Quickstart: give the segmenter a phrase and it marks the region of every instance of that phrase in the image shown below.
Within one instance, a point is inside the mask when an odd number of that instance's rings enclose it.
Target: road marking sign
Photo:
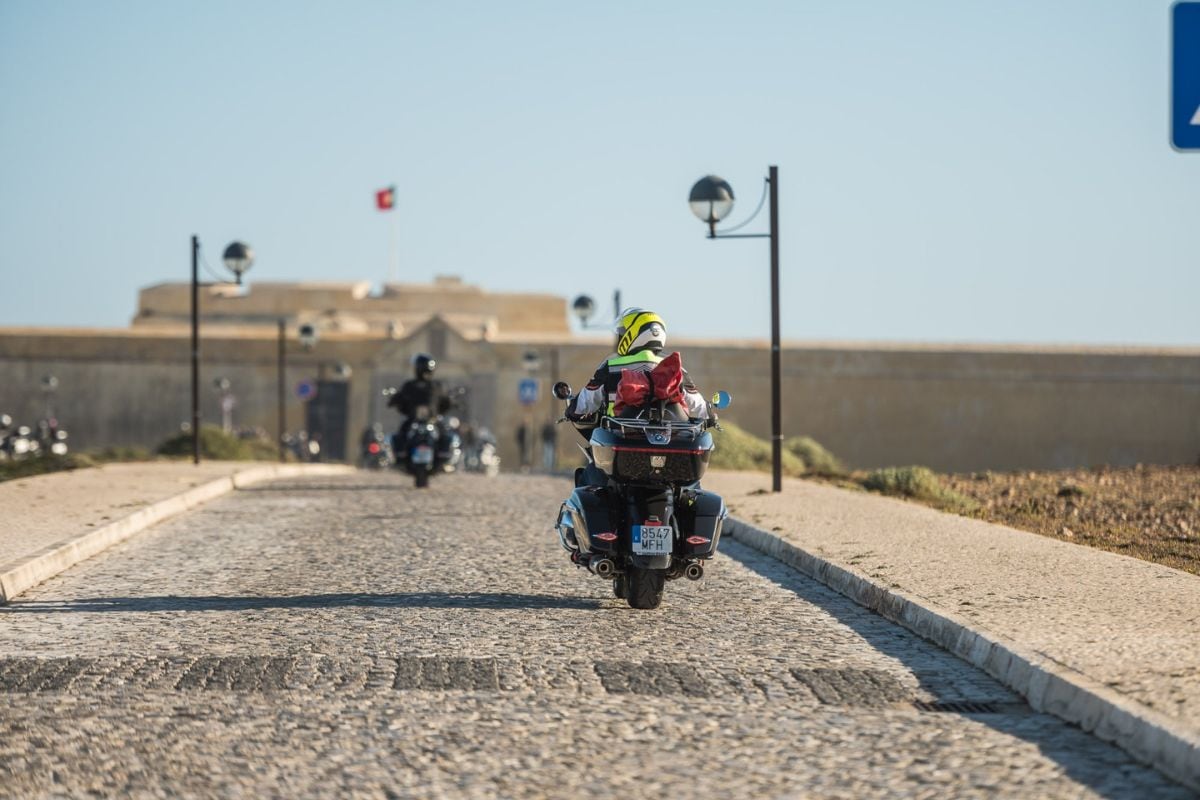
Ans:
[[[1171,139],[1173,147],[1182,151],[1200,151],[1200,2],[1186,2],[1181,0],[1172,7],[1172,56]]]

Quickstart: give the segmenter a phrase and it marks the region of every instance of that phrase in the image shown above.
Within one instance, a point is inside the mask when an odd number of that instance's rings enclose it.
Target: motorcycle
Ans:
[[[666,581],[682,578],[697,581],[704,576],[704,564],[715,556],[727,510],[721,497],[699,487],[714,446],[709,427],[718,427],[713,413],[705,420],[690,420],[680,405],[656,400],[632,416],[605,416],[570,419],[589,440],[589,466],[576,471],[576,487],[560,509],[555,529],[572,562],[601,578],[612,581],[614,595],[636,609],[654,609],[660,605]],[[553,393],[559,400],[572,400],[571,386],[561,382],[554,385]],[[727,408],[732,400],[727,392],[719,392],[712,399],[711,408]]]
[[[375,423],[364,433],[362,444],[361,459],[364,466],[368,469],[384,469],[392,464],[392,449],[390,441],[381,424]]]
[[[304,463],[320,462],[320,443],[315,439],[310,439],[306,431],[302,430],[295,433],[285,433],[283,439],[284,448],[290,452],[297,461]]]
[[[481,428],[476,432],[472,432],[468,437],[464,449],[463,463],[465,471],[481,473],[489,477],[493,477],[500,473],[500,457],[498,453],[497,444],[494,437],[487,428]]]
[[[14,427],[9,415],[2,415],[0,433],[0,459],[16,461],[37,456],[40,449],[40,441],[34,436],[30,427],[23,425]]]
[[[45,454],[50,454],[58,456],[66,456],[69,450],[67,442],[68,438],[68,432],[58,426],[58,421],[53,418],[40,420],[38,426],[37,438],[39,451]]]
[[[393,449],[397,468],[403,469],[413,476],[415,488],[427,488],[431,475],[437,472],[452,472],[457,468],[462,457],[461,439],[456,431],[453,418],[448,420],[433,414],[428,406],[419,406],[404,430],[393,435]]]

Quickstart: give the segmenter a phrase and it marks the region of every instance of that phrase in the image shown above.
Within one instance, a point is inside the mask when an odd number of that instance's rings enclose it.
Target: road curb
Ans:
[[[155,524],[236,489],[275,479],[302,476],[339,475],[353,472],[349,466],[297,464],[293,465],[271,465],[254,467],[202,484],[182,493],[156,502],[128,516],[78,536],[51,545],[29,556],[0,567],[0,604],[5,604],[22,592],[44,581]]]
[[[971,627],[969,623],[954,614],[890,588],[848,568],[842,567],[732,516],[725,525],[727,535],[815,579],[865,607],[927,639],[982,670],[1025,698],[1034,710],[1049,713],[1119,747],[1191,789],[1200,792],[1200,736],[1180,722],[1121,695],[1078,672],[1011,641]]]

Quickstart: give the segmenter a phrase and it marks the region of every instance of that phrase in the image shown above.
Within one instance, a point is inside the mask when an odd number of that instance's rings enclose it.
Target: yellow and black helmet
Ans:
[[[623,356],[646,349],[660,350],[665,347],[666,339],[665,321],[654,312],[639,308],[628,308],[621,313],[614,326],[614,333],[618,337],[616,349],[617,356]]]

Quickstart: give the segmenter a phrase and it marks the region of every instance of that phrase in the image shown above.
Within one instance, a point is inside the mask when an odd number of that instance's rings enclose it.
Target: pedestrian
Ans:
[[[519,449],[520,467],[523,472],[529,471],[531,461],[529,449],[528,434],[528,430],[526,424],[522,421],[516,432],[516,437]]]
[[[554,472],[556,464],[556,444],[557,428],[556,423],[552,420],[547,420],[542,427],[541,434],[543,449],[543,468],[545,472],[550,473]]]

